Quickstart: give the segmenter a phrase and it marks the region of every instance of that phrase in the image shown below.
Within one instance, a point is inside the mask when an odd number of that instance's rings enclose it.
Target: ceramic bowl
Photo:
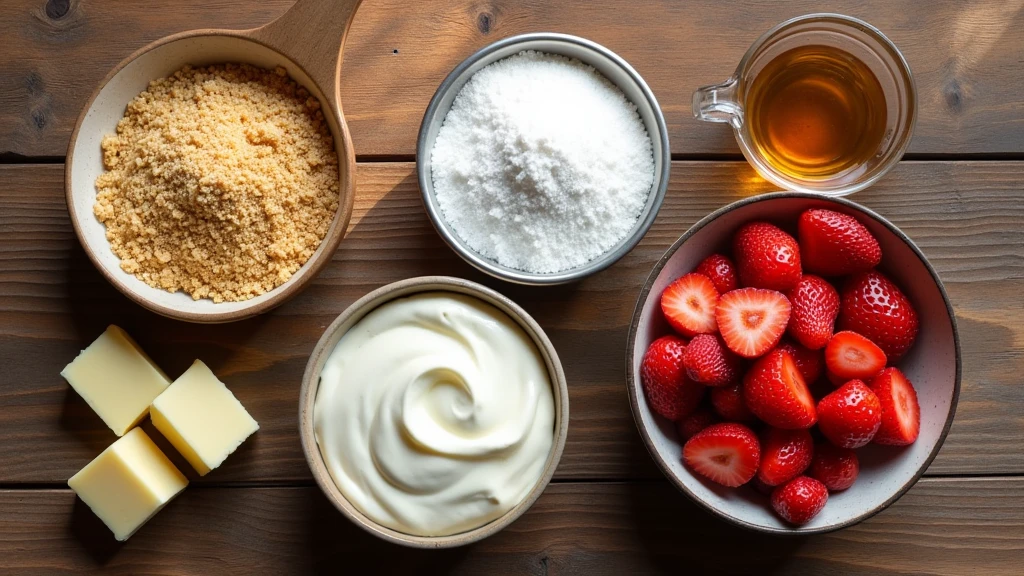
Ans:
[[[479,50],[457,66],[441,83],[429,104],[422,121],[417,144],[417,164],[418,180],[427,213],[436,230],[449,246],[466,261],[483,272],[507,281],[530,285],[544,285],[561,284],[580,280],[608,267],[630,251],[644,236],[656,217],[667,188],[671,163],[667,126],[658,102],[648,85],[628,63],[612,51],[594,42],[574,36],[552,33],[532,33],[502,39]],[[557,54],[576,59],[591,66],[617,86],[634,105],[652,141],[654,165],[654,180],[646,204],[630,232],[608,251],[580,267],[556,273],[533,273],[507,267],[479,254],[462,240],[446,221],[434,194],[431,167],[431,155],[437,135],[455,98],[467,81],[480,69],[492,63],[527,50]]]
[[[88,257],[109,282],[136,303],[162,315],[189,322],[218,323],[240,320],[265,312],[298,293],[331,259],[346,230],[353,206],[355,159],[352,143],[339,103],[338,82],[342,43],[360,0],[339,0],[333,3],[299,0],[287,13],[267,25],[253,30],[194,30],[159,39],[128,57],[110,72],[85,105],[73,131],[67,155],[65,179],[66,199],[73,227]],[[103,171],[101,139],[114,132],[129,102],[148,87],[151,81],[168,76],[188,64],[199,66],[225,62],[246,63],[269,69],[284,67],[291,78],[321,102],[324,116],[333,136],[339,171],[339,202],[333,221],[316,251],[286,282],[268,292],[245,301],[216,303],[209,299],[196,300],[181,291],[174,293],[153,287],[121,269],[120,260],[110,248],[105,227],[92,213],[97,193],[95,180]]]
[[[540,326],[519,306],[504,296],[484,286],[462,279],[438,276],[407,279],[384,286],[362,297],[350,306],[328,327],[311,354],[303,378],[299,401],[299,428],[303,450],[316,482],[334,506],[359,527],[387,541],[416,548],[449,548],[469,544],[499,532],[528,510],[546,488],[559,462],[567,436],[569,417],[569,404],[566,380],[556,351]],[[314,432],[313,415],[321,371],[339,341],[364,316],[386,302],[418,293],[445,291],[471,296],[494,306],[514,320],[532,339],[546,365],[553,390],[555,412],[554,441],[542,475],[526,498],[500,517],[484,525],[468,531],[448,536],[418,536],[406,534],[381,525],[365,515],[350,502],[334,482],[321,454]]]
[[[960,348],[953,310],[938,275],[915,244],[902,231],[879,215],[850,201],[800,193],[784,192],[761,195],[735,202],[700,220],[672,245],[656,265],[639,296],[631,324],[627,348],[628,393],[636,425],[653,458],[670,481],[702,507],[729,522],[757,531],[787,534],[822,533],[853,525],[885,509],[914,485],[937,454],[953,420],[960,386],[961,367]],[[916,387],[921,411],[920,438],[908,447],[886,447],[872,444],[858,451],[861,465],[860,477],[850,489],[831,494],[825,508],[809,523],[798,528],[787,524],[773,513],[766,497],[747,485],[738,489],[725,488],[692,473],[681,461],[681,443],[671,422],[651,412],[640,383],[639,370],[643,354],[653,340],[670,331],[660,312],[660,294],[672,280],[693,270],[702,259],[717,251],[727,251],[733,233],[743,224],[754,219],[794,224],[799,214],[807,208],[826,208],[853,215],[878,239],[884,255],[880,268],[909,296],[919,314],[920,328],[915,346],[896,364]]]

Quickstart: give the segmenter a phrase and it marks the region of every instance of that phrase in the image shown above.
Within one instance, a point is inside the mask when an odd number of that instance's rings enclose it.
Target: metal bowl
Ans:
[[[667,189],[670,167],[670,155],[667,126],[657,100],[643,79],[625,60],[606,48],[589,40],[569,35],[553,33],[532,33],[507,38],[484,47],[459,64],[440,84],[427,109],[421,124],[417,145],[417,172],[424,205],[435,228],[448,245],[464,259],[481,271],[506,281],[531,285],[551,285],[576,281],[607,268],[631,250],[645,234],[655,219]],[[477,253],[458,236],[445,220],[434,193],[431,164],[431,153],[438,133],[456,96],[468,80],[480,69],[492,63],[526,50],[557,54],[576,59],[593,67],[619,88],[635,106],[652,141],[654,162],[654,181],[645,206],[629,234],[608,251],[580,267],[561,272],[537,274],[504,266]]]

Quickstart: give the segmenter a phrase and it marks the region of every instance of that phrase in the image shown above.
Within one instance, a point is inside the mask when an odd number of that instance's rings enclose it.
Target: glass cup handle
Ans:
[[[721,123],[728,123],[738,130],[742,126],[743,120],[742,108],[737,99],[738,83],[737,78],[733,77],[720,84],[701,87],[694,92],[692,100],[692,109],[694,117],[703,121]]]

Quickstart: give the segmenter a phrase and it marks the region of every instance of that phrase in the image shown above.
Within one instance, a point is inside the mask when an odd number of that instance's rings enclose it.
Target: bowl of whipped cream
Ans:
[[[656,217],[667,188],[671,161],[667,126],[656,97],[637,71],[613,51],[589,40],[564,34],[532,33],[502,39],[475,52],[455,68],[440,84],[423,117],[417,143],[417,172],[424,205],[433,226],[453,250],[479,270],[506,281],[532,285],[551,285],[577,281],[612,265],[640,241]]]
[[[328,327],[309,358],[300,393],[300,434],[304,453],[317,483],[335,507],[360,527],[385,540],[417,548],[449,548],[474,542],[500,531],[526,511],[546,488],[560,459],[568,429],[568,396],[566,380],[557,353],[540,326],[520,306],[489,288],[458,278],[434,276],[408,279],[381,287],[353,303]]]

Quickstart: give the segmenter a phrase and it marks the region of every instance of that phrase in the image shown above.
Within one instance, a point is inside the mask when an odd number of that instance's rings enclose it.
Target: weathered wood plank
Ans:
[[[571,575],[676,573],[885,575],[892,574],[1019,574],[1024,560],[1024,479],[924,479],[890,509],[855,527],[828,535],[800,538],[767,537],[734,528],[700,510],[664,482],[617,484],[552,484],[529,512],[501,533],[463,549],[436,551],[413,550],[385,544],[355,527],[335,511],[317,488],[189,488],[129,541],[119,546],[92,513],[69,490],[0,491],[0,553],[6,572],[29,575],[87,573],[102,567],[107,574],[191,574],[422,573]]]
[[[676,154],[738,153],[728,128],[696,122],[690,114],[690,96],[696,87],[726,79],[746,49],[760,34],[786,18],[825,9],[863,18],[880,28],[900,47],[913,69],[919,92],[920,113],[911,153],[1024,153],[1024,125],[1019,114],[1024,101],[1018,80],[1024,73],[1024,13],[1018,2],[942,0],[930,3],[926,11],[910,0],[835,0],[826,6],[810,0],[791,1],[766,10],[754,0],[670,2],[647,0],[632,2],[626,10],[618,0],[548,2],[543,0],[441,1],[372,0],[364,3],[352,28],[343,71],[342,97],[358,155],[406,155],[414,153],[416,132],[425,106],[444,75],[474,50],[503,37],[526,32],[555,31],[583,36],[604,44],[627,59],[644,76],[661,102],[671,130],[672,149]],[[262,25],[285,11],[291,0],[268,0],[263,2],[183,0],[170,5],[158,0],[116,1],[5,0],[0,7],[0,151],[33,156],[63,156],[78,112],[97,84],[117,62],[145,44],[168,34],[197,27],[244,28]]]
[[[668,196],[655,224],[639,247],[612,268],[576,285],[551,288],[516,287],[484,278],[456,257],[440,240],[423,214],[412,163],[360,164],[356,205],[351,230],[334,259],[308,290],[276,311],[248,321],[223,326],[197,326],[162,319],[127,301],[101,278],[82,253],[66,219],[60,166],[0,167],[0,385],[0,482],[63,482],[113,440],[113,435],[57,374],[108,322],[123,325],[172,376],[180,373],[198,356],[209,363],[261,423],[261,431],[204,482],[292,481],[309,479],[296,432],[296,398],[307,356],[326,325],[350,303],[372,289],[395,280],[425,274],[451,274],[482,281],[520,302],[547,329],[563,360],[570,386],[571,420],[567,447],[557,474],[558,478],[656,478],[660,476],[636,434],[624,387],[624,343],[637,292],[658,257],[687,227],[710,211],[741,196],[767,189],[744,162],[675,162]],[[1024,367],[1024,196],[1024,162],[912,162],[901,164],[888,179],[854,198],[893,220],[919,244],[937,268],[956,307],[965,356],[960,407],[949,438],[931,469],[931,474],[1024,473],[1024,398],[1019,388]]]

